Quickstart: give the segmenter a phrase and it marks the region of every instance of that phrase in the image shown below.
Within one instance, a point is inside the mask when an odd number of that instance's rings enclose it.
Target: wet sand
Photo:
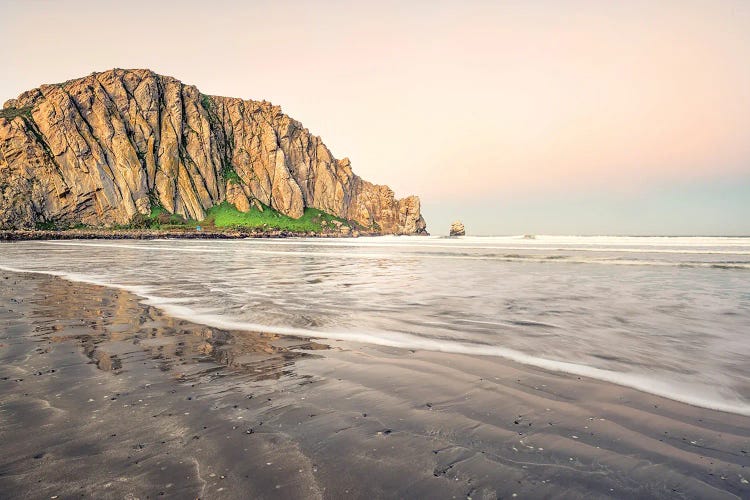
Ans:
[[[0,498],[158,498],[551,498],[750,498],[750,418],[702,409],[603,382],[526,367],[497,358],[414,351],[216,329],[173,319],[125,292],[40,275],[0,273]]]

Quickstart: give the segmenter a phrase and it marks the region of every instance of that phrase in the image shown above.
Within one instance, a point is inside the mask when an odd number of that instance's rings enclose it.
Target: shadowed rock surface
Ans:
[[[185,217],[201,221],[210,207],[227,200],[243,212],[259,202],[293,218],[301,217],[307,206],[353,221],[367,229],[384,233],[416,234],[425,232],[426,224],[421,215],[419,197],[396,198],[388,186],[371,184],[353,173],[348,159],[336,159],[321,140],[269,102],[203,95],[197,88],[150,71],[115,69],[59,84],[43,85],[6,102],[0,114],[0,228],[32,228],[47,222],[69,225],[107,226],[127,223],[138,214],[148,214],[155,205]]]

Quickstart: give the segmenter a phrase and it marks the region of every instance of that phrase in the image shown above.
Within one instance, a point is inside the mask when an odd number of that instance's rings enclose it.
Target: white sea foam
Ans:
[[[188,299],[176,299],[155,295],[151,287],[127,285],[85,274],[45,269],[26,269],[12,266],[0,265],[0,270],[19,273],[30,273],[50,275],[73,281],[125,290],[143,299],[144,303],[158,308],[173,317],[217,328],[362,343],[399,348],[423,350],[459,354],[500,357],[515,362],[543,369],[601,380],[700,407],[750,416],[750,404],[738,397],[726,397],[704,385],[689,385],[639,374],[602,369],[582,364],[544,358],[499,346],[425,337],[408,333],[382,330],[368,331],[360,329],[343,331],[332,329],[312,329],[254,323],[235,318],[230,315],[220,315],[198,310],[187,305]],[[143,247],[135,245],[139,250]]]
[[[646,259],[598,258],[584,258],[561,255],[540,255],[528,254],[524,255],[482,254],[471,255],[465,254],[451,254],[445,255],[426,252],[412,253],[375,253],[353,252],[346,253],[319,251],[297,250],[263,250],[252,247],[245,249],[246,252],[261,255],[296,256],[304,258],[315,257],[330,257],[356,259],[392,259],[396,260],[413,259],[486,260],[495,260],[505,262],[529,262],[579,264],[644,266],[666,266],[750,269],[750,262],[730,262],[716,261],[712,262],[670,261]],[[108,249],[130,249],[142,251],[183,252],[194,253],[226,253],[226,250],[202,246],[181,247],[146,244],[142,245],[115,243],[99,243],[46,241],[39,243],[56,246],[90,247]],[[465,247],[472,249],[486,249],[483,247]],[[683,252],[664,252],[668,253],[685,253]],[[428,248],[434,248],[431,244]]]
[[[221,250],[203,246],[187,247],[161,246],[148,244],[144,245],[117,243],[96,243],[76,241],[39,241],[40,244],[55,246],[70,247],[86,247],[110,249],[130,249],[150,251],[188,252],[191,253],[206,253],[204,252],[214,253],[221,252]]]
[[[648,248],[638,247],[609,246],[595,247],[546,245],[525,245],[521,246],[489,245],[436,244],[429,241],[425,243],[395,243],[361,242],[357,241],[353,242],[298,240],[286,240],[274,241],[269,245],[286,246],[354,247],[391,248],[417,248],[421,250],[442,249],[525,251],[529,250],[538,251],[598,252],[602,253],[627,252],[625,253],[670,254],[723,255],[750,255],[750,246],[742,246],[740,250],[695,249],[679,248],[658,248],[652,244]],[[237,243],[267,245],[266,241],[247,239],[237,241]]]

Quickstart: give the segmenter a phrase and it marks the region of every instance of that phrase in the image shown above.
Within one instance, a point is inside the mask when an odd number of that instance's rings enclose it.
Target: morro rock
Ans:
[[[269,102],[204,95],[195,87],[151,71],[115,69],[59,84],[41,86],[5,103],[0,113],[0,228],[33,228],[43,224],[107,226],[128,223],[136,214],[148,214],[155,205],[185,217],[201,221],[210,207],[227,200],[241,210],[265,205],[291,217],[300,217],[308,206],[354,222],[371,231],[400,234],[417,234],[427,232],[417,196],[397,200],[389,187],[365,181],[353,173],[348,159],[336,159],[321,140]]]
[[[457,221],[451,224],[449,235],[452,236],[464,236],[465,234],[465,229],[464,224],[459,221]]]

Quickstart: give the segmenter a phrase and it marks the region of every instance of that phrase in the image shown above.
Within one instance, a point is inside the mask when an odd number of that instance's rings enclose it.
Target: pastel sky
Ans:
[[[419,194],[431,233],[446,233],[452,219],[462,219],[470,234],[750,234],[750,2],[744,0],[668,1],[318,1],[66,1],[0,0],[2,75],[0,79],[0,100],[10,99],[26,89],[111,68],[150,68],[199,87],[204,93],[270,100],[324,139],[336,157],[350,157],[355,172],[369,180],[390,185],[398,195]]]

